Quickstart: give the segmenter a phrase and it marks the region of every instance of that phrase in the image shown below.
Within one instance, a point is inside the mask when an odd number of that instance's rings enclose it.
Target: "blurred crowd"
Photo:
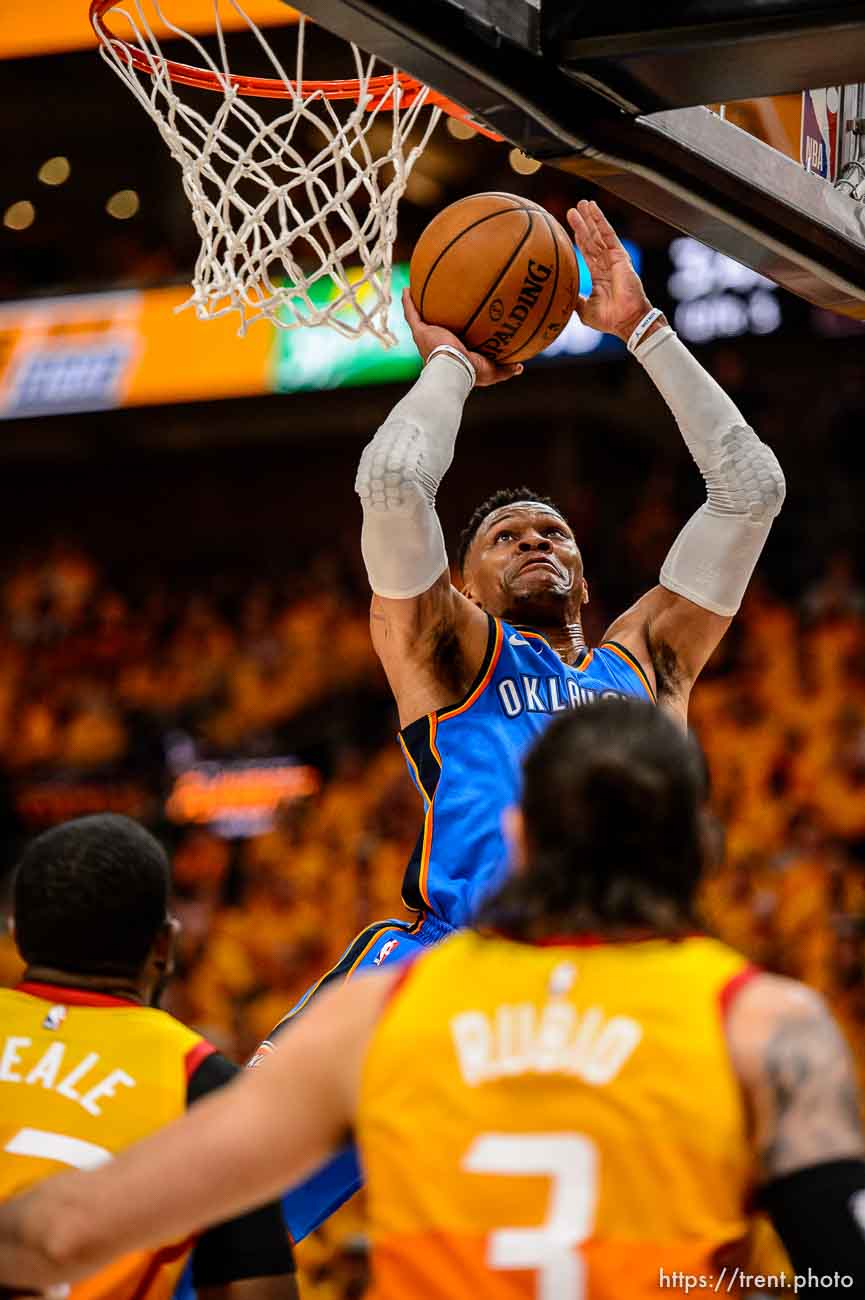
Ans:
[[[156,576],[142,591],[121,591],[109,583],[92,558],[74,548],[59,545],[48,554],[23,562],[6,575],[0,594],[0,748],[5,776],[5,822],[19,837],[55,820],[106,806],[143,818],[167,840],[174,856],[177,913],[183,923],[181,969],[170,1009],[196,1024],[230,1054],[242,1060],[310,982],[329,966],[368,917],[400,909],[398,888],[417,824],[416,799],[395,746],[381,747],[382,737],[394,729],[389,702],[370,645],[366,609],[329,574],[293,575],[290,586],[222,577],[210,591],[180,591]],[[171,821],[166,808],[175,782],[195,763],[238,757],[300,759],[317,774],[318,793],[278,803],[254,823],[259,835],[211,824],[210,809],[190,810],[191,821]]]
[[[165,838],[174,853],[177,913],[183,924],[180,975],[169,995],[169,1010],[193,1023],[231,1056],[241,1061],[368,921],[405,914],[399,900],[401,875],[421,822],[421,808],[393,739],[396,717],[369,642],[365,594],[332,561],[276,581],[239,573],[185,586],[162,574],[115,582],[85,551],[60,544],[10,565],[0,582],[0,817],[8,865],[23,838],[53,820],[108,805],[143,818]],[[695,693],[691,716],[709,755],[715,804],[728,830],[724,865],[706,884],[701,902],[707,924],[757,962],[807,981],[825,994],[848,1035],[865,1085],[865,598],[850,553],[840,550],[796,601],[782,600],[759,578]],[[297,759],[315,769],[317,790],[276,803],[253,835],[204,822],[172,821],[165,810],[174,782],[192,763],[229,757]],[[362,1222],[350,1209],[303,1251],[309,1295],[329,1300],[363,1293]],[[671,535],[662,491],[650,487],[651,510],[636,513],[629,527],[635,551],[651,550],[653,533]],[[0,980],[13,981],[19,972],[10,942],[0,939]]]
[[[855,579],[849,557],[837,554],[828,564],[825,577],[807,591],[798,609],[775,600],[759,581],[753,584],[741,614],[694,695],[691,718],[710,759],[714,803],[728,831],[724,867],[706,882],[701,902],[706,922],[728,942],[768,968],[806,981],[824,994],[847,1031],[863,1088],[865,1083],[865,666],[865,594]]]

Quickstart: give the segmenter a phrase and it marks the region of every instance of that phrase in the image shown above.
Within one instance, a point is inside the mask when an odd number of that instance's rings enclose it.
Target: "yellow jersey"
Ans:
[[[378,1023],[364,1061],[356,1133],[367,1179],[375,1300],[520,1300],[654,1300],[674,1273],[717,1278],[724,1264],[739,1263],[749,1224],[746,1207],[755,1172],[741,1091],[730,1061],[724,1033],[724,1006],[754,970],[735,952],[707,937],[615,943],[558,940],[541,946],[463,932],[409,967]]]
[[[0,1199],[4,1199],[65,1168],[94,1168],[139,1139],[168,1124],[186,1110],[188,1081],[201,1063],[215,1051],[204,1039],[164,1012],[123,999],[60,986],[29,983],[14,989],[0,989]],[[193,1244],[189,1239],[155,1252],[141,1252],[117,1261],[98,1276],[72,1287],[72,1300],[164,1300],[172,1295]]]

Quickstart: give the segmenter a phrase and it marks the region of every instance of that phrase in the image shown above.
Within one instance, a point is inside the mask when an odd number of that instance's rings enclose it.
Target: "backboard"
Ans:
[[[569,0],[429,0],[408,6],[403,0],[304,0],[303,9],[317,22],[450,96],[528,155],[594,181],[664,221],[741,262],[818,306],[865,320],[865,206],[832,182],[705,107],[709,104],[865,81],[865,9],[859,0],[689,0],[659,7],[632,0],[612,6]],[[849,157],[858,157],[861,136],[844,121]]]

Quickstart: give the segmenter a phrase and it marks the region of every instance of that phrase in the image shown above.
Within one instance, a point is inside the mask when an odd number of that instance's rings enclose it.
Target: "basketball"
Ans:
[[[548,346],[566,326],[576,306],[580,275],[571,239],[559,222],[537,203],[512,194],[491,192],[468,196],[443,209],[426,227],[413,251],[410,267],[410,289],[413,302],[426,322],[449,329],[471,349],[498,363],[527,361]]]

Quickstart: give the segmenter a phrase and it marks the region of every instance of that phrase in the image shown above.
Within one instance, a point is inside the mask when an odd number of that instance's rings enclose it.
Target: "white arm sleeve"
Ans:
[[[678,535],[662,567],[660,578],[662,586],[723,617],[735,615],[785,495],[785,477],[773,452],[746,423],[738,408],[680,341],[668,325],[652,334],[635,353],[672,411],[686,443],[707,485],[707,500]]]
[[[398,403],[361,455],[355,486],[363,507],[362,552],[372,590],[380,596],[397,599],[414,597],[429,589],[449,566],[442,530],[434,507],[437,489],[451,462],[464,404],[472,385],[465,367],[445,353],[433,356],[408,394]]]

